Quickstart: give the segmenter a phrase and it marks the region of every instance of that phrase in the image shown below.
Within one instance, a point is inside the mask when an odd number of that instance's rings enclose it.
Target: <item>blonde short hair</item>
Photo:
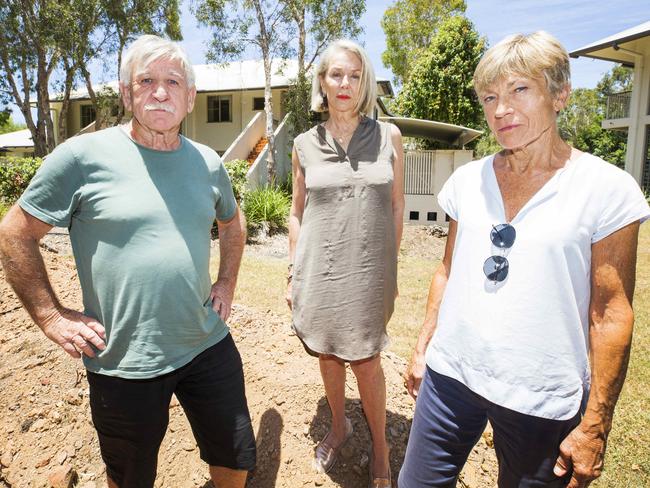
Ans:
[[[130,84],[132,75],[136,69],[145,68],[159,59],[163,59],[178,60],[184,72],[186,83],[190,89],[195,85],[195,74],[186,52],[178,43],[153,35],[142,35],[135,41],[131,45],[123,56],[120,68],[120,84],[127,86]]]
[[[486,90],[490,84],[505,76],[512,75],[521,75],[531,78],[544,77],[549,91],[552,96],[558,95],[570,82],[570,69],[569,56],[566,50],[555,37],[544,31],[538,31],[529,35],[519,34],[508,36],[492,47],[485,53],[478,64],[473,77],[475,92],[480,93]]]
[[[318,112],[323,112],[328,111],[328,105],[321,88],[320,80],[324,76],[328,69],[332,58],[334,54],[340,51],[347,51],[356,55],[360,59],[362,67],[359,98],[357,102],[356,111],[363,114],[369,115],[375,107],[377,95],[376,79],[372,65],[366,52],[361,46],[354,42],[346,39],[340,39],[330,44],[326,49],[321,56],[313,77],[312,83],[311,100],[311,110]]]

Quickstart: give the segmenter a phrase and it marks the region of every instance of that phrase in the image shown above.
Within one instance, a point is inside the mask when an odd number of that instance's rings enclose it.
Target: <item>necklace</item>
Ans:
[[[358,117],[356,123],[352,128],[348,128],[342,129],[336,128],[332,125],[329,125],[327,128],[337,142],[342,145],[346,145],[350,141],[360,122],[360,117]]]

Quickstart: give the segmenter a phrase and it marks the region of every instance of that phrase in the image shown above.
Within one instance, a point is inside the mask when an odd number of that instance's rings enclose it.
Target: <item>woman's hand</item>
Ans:
[[[595,435],[580,424],[564,439],[560,446],[560,452],[554,468],[554,474],[559,477],[565,476],[572,471],[572,476],[567,488],[586,488],[590,482],[600,476],[603,468],[606,445],[606,434]]]
[[[420,385],[424,376],[426,368],[425,355],[423,352],[414,351],[412,355],[410,363],[404,376],[405,381],[404,384],[409,394],[416,400],[418,394]]]
[[[285,298],[288,306],[292,311],[292,284],[290,280],[287,285],[287,290]]]

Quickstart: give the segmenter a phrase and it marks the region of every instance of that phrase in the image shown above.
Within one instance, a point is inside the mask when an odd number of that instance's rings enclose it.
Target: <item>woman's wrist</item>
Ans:
[[[293,263],[289,263],[287,269],[287,284],[289,284],[292,282],[293,274]]]

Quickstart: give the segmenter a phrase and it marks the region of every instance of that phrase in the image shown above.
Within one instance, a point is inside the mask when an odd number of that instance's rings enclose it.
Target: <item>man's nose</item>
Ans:
[[[168,93],[165,86],[164,87],[164,83],[158,83],[155,87],[153,92],[153,96],[158,100],[164,100],[168,98]]]

